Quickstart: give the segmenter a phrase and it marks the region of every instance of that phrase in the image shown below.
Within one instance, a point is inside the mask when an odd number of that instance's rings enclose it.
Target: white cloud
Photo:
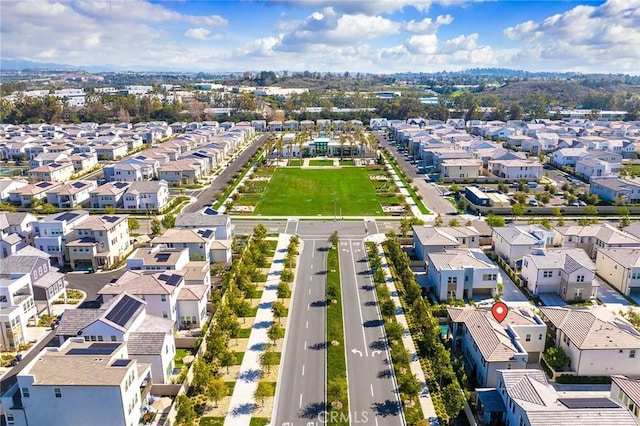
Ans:
[[[406,30],[413,33],[428,34],[435,33],[441,25],[450,25],[453,21],[453,17],[450,15],[439,15],[435,22],[430,18],[425,18],[421,21],[417,22],[414,20],[409,21],[405,26]]]
[[[187,37],[192,38],[198,40],[207,40],[211,34],[211,31],[207,29],[203,28],[191,28],[186,31],[184,35]]]
[[[640,27],[640,0],[609,0],[604,4],[597,6],[578,5],[563,13],[550,16],[540,22],[526,21],[504,30],[505,38],[521,42],[523,46],[522,54],[515,56],[519,60],[523,60],[525,64],[545,68],[563,66],[567,69],[588,72],[593,69],[597,69],[599,64],[613,64],[618,71],[638,73],[640,61],[640,39],[637,32]]]
[[[406,41],[404,45],[408,53],[412,54],[421,55],[431,55],[437,52],[438,44],[437,36],[434,34],[428,34],[426,35],[415,35],[411,37]]]

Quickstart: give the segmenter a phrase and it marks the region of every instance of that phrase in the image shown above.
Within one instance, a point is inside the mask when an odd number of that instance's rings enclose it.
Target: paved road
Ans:
[[[202,210],[205,206],[209,206],[215,201],[214,196],[232,177],[236,173],[241,170],[244,165],[258,150],[268,138],[271,133],[266,133],[254,140],[251,145],[237,156],[213,181],[207,188],[190,194],[198,199],[197,201],[183,209],[184,212],[196,212]]]
[[[47,346],[55,346],[54,343],[55,331],[52,331],[48,334],[33,347],[30,349],[28,353],[24,354],[22,361],[16,366],[10,369],[2,378],[0,385],[0,395],[9,389],[17,380],[16,375],[31,361]],[[55,342],[57,342],[56,338]]]
[[[436,186],[431,183],[426,181],[424,174],[418,174],[416,166],[412,164],[403,154],[398,152],[397,148],[380,134],[375,133],[381,146],[387,148],[388,152],[397,160],[399,165],[404,171],[406,175],[412,179],[412,184],[418,188],[418,193],[422,196],[422,200],[426,207],[435,213],[443,216],[448,215],[455,214],[456,210],[451,203],[441,196],[441,192]]]
[[[303,239],[303,249],[300,256],[298,271],[287,327],[287,336],[283,364],[284,368],[278,386],[278,395],[272,424],[280,426],[288,424],[290,426],[305,425],[309,422],[317,422],[326,408],[326,278],[327,256],[330,245],[326,238],[318,240],[314,239]]]
[[[127,270],[124,267],[118,270],[109,272],[89,274],[83,273],[67,273],[65,277],[68,283],[69,288],[80,290],[87,294],[86,301],[93,301],[96,299],[98,291],[113,279],[119,278]]]
[[[349,389],[349,409],[352,416],[352,422],[365,423],[373,425],[396,425],[403,424],[402,410],[398,395],[385,333],[377,299],[370,273],[364,243],[361,239],[341,239],[339,245],[340,266],[345,334],[345,347],[347,351],[347,370]]]

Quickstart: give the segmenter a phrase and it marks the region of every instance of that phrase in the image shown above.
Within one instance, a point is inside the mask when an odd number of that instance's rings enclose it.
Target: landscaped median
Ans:
[[[387,163],[390,164],[393,169],[398,177],[404,185],[406,190],[409,194],[422,214],[430,214],[430,211],[426,207],[422,201],[420,196],[416,192],[414,188],[412,187],[404,174],[398,167],[394,160],[389,158],[389,156],[383,151],[382,155]]]
[[[338,419],[349,419],[347,378],[342,305],[338,244],[338,236],[336,232],[332,237],[332,248],[328,251],[327,266],[327,287],[326,291],[328,304],[327,309],[327,339],[328,343],[327,354],[327,395],[328,411],[327,418]],[[348,421],[343,422],[332,422],[332,424],[349,425]]]

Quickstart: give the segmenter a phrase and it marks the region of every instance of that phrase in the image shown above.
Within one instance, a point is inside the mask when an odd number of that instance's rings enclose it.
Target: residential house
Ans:
[[[24,212],[0,212],[0,233],[6,236],[14,234],[16,235],[27,244],[31,244],[33,241],[33,228],[32,224],[38,220],[33,214]]]
[[[160,166],[158,170],[158,178],[164,180],[170,184],[174,185],[177,184],[182,184],[197,183],[203,176],[202,165],[195,159],[186,159],[172,162]]]
[[[447,307],[448,323],[452,338],[452,348],[455,353],[462,353],[470,372],[470,378],[480,387],[488,387],[495,386],[497,381],[497,371],[503,369],[513,369],[526,368],[527,364],[539,362],[541,355],[544,351],[547,326],[538,316],[523,308],[511,308],[502,322],[497,321],[489,308],[464,307],[466,308]]]
[[[110,267],[124,259],[131,247],[127,216],[107,215],[93,216],[74,227],[75,233],[75,240],[67,242],[69,261],[72,269],[92,268],[94,270]]]
[[[215,231],[210,229],[185,229],[174,228],[166,230],[164,234],[156,237],[151,241],[151,247],[162,245],[172,248],[189,248],[189,255],[192,260],[203,260],[211,263],[211,251],[212,243],[214,239]]]
[[[637,376],[640,372],[640,363],[638,359],[640,355],[640,333],[633,326],[604,307],[594,307],[540,307],[541,315],[552,331],[555,339],[555,345],[564,350],[570,360],[570,371],[579,376],[603,376],[622,375]]]
[[[480,295],[492,297],[496,294],[499,276],[499,269],[480,249],[448,249],[443,252],[426,253],[428,284],[439,300],[445,301],[449,299],[461,300]]]
[[[163,180],[153,181],[132,182],[126,191],[123,197],[123,204],[125,209],[130,209],[149,210],[160,211],[169,203],[169,191],[167,182]]]
[[[517,267],[521,264],[521,260],[524,255],[531,253],[535,249],[542,248],[554,245],[554,231],[548,230],[540,225],[529,225],[527,226],[515,226],[497,227],[493,228],[493,245],[496,255],[499,256],[513,268]]]
[[[521,148],[524,142],[524,144],[529,143],[530,145],[532,140],[533,142],[533,138],[529,136],[518,134],[514,134],[512,135],[507,136],[506,142],[506,146],[510,148]]]
[[[72,162],[65,162],[63,163],[52,163],[35,168],[28,171],[28,175],[30,183],[35,183],[44,181],[51,182],[67,182],[75,172]]]
[[[635,417],[635,421],[640,425],[640,381],[638,378],[634,378],[618,375],[612,375],[612,384],[610,394],[611,398],[623,407],[627,408],[631,414]]]
[[[482,161],[475,159],[460,158],[456,159],[449,159],[443,160],[440,164],[440,171],[445,178],[476,178],[482,174]]]
[[[69,181],[58,187],[47,192],[47,203],[48,203],[60,209],[71,209],[90,203],[90,192],[97,189],[97,181],[93,180],[77,180],[75,181]]]
[[[640,245],[636,247],[608,248],[598,248],[596,255],[596,264],[598,275],[623,294],[628,296],[633,292],[640,291]]]
[[[617,177],[616,175],[620,170],[621,165],[597,159],[589,158],[581,159],[576,162],[575,171],[576,175],[590,181],[594,178],[605,177]]]
[[[579,160],[588,156],[587,150],[580,148],[563,148],[555,151],[550,155],[550,160],[555,164],[561,167],[570,166],[575,166]]]
[[[525,369],[497,370],[496,388],[476,389],[479,402],[478,414],[482,416],[484,424],[497,424],[529,426],[566,425],[599,426],[605,424],[625,426],[633,426],[635,423],[630,413],[609,398],[589,395],[584,397],[573,394],[559,393],[549,382],[543,370]]]
[[[598,177],[592,176],[590,183],[590,193],[596,195],[602,200],[614,203],[635,204],[640,203],[640,179],[624,179],[616,177]]]
[[[36,304],[38,311],[46,309],[48,315],[51,315],[51,306],[57,298],[64,297],[67,284],[63,274],[59,272],[58,268],[51,266],[48,254],[31,246],[26,246],[14,254],[0,260],[0,272],[6,274],[28,274],[30,282],[31,293]],[[40,302],[45,303],[43,308]]]
[[[497,160],[489,161],[488,167],[490,172],[496,176],[508,179],[519,179],[538,180],[541,175],[543,167],[539,161],[516,159],[510,160]]]
[[[29,167],[32,169],[45,165],[55,163],[59,163],[57,164],[68,162],[70,161],[68,155],[64,153],[50,152],[43,152],[30,159],[29,163]]]
[[[39,202],[35,200],[46,200],[47,192],[60,186],[60,183],[57,183],[46,181],[30,184],[9,192],[11,203],[17,204],[23,207],[32,207],[34,202]]]
[[[28,182],[24,180],[19,180],[7,177],[3,178],[0,178],[0,202],[7,202],[10,198],[10,193],[15,190],[22,188],[28,185]]]
[[[129,270],[116,280],[104,286],[98,293],[107,302],[121,293],[134,294],[147,303],[146,309],[148,314],[169,319],[178,325],[179,329],[201,328],[207,317],[206,305],[210,295],[211,287],[201,283],[196,285],[185,285],[185,273],[181,271],[169,271],[150,274],[146,274],[142,271],[133,271]]]
[[[128,147],[126,143],[117,142],[112,144],[98,145],[95,146],[95,151],[98,159],[101,160],[116,161],[126,156],[128,152]]]
[[[633,247],[640,247],[640,238],[636,237],[617,228],[606,222],[601,224],[592,224],[585,226],[578,226],[558,227],[554,228],[557,234],[557,245],[568,248],[581,248],[585,250],[593,260],[596,258],[597,250],[610,248]]]
[[[37,314],[30,277],[28,273],[20,272],[13,272],[3,269],[7,266],[4,258],[0,260],[0,265],[4,266],[0,273],[0,351],[5,352],[14,351],[18,351],[20,346],[27,344],[31,339],[29,332],[28,324],[35,325],[37,318]]]
[[[422,225],[413,225],[413,231],[414,249],[417,257],[421,260],[425,260],[427,253],[442,252],[448,249],[465,248],[479,248],[479,233],[473,226],[461,227],[438,227]]]
[[[529,254],[523,255],[521,274],[525,284],[530,292],[537,295],[544,293],[558,294],[564,301],[569,302],[581,301],[596,297],[599,284],[596,279],[596,266],[586,252],[579,248],[561,248],[559,249],[535,249]]]
[[[121,293],[96,309],[66,309],[56,329],[56,335],[60,346],[68,339],[81,335],[85,342],[125,342],[132,358],[151,364],[153,383],[170,383],[173,371],[175,352],[175,341],[173,335],[176,326],[173,321],[148,314],[146,302],[139,298],[125,293]]]
[[[74,228],[89,218],[89,212],[77,210],[68,212],[58,213],[46,216],[37,221],[34,221],[33,226],[34,241],[33,245],[50,256],[51,264],[57,267],[62,267],[69,262],[69,256],[66,247],[66,242],[74,239]]]
[[[92,209],[103,209],[106,207],[122,208],[124,204],[124,195],[131,184],[128,182],[108,182],[89,192],[90,194],[90,204]]]
[[[71,424],[100,426],[125,425],[136,425],[140,423],[145,408],[149,403],[148,387],[151,382],[151,366],[131,358],[124,343],[112,342],[86,342],[79,338],[74,338],[65,342],[61,347],[46,347],[18,373],[16,382],[1,397],[6,424],[17,426],[57,424]]]
[[[77,153],[70,156],[69,159],[73,165],[74,169],[76,173],[89,171],[98,165],[98,161],[97,156],[94,152],[88,152],[84,153]]]
[[[161,271],[179,271],[186,267],[189,262],[189,250],[186,248],[170,248],[159,245],[154,247],[142,247],[135,250],[127,259],[126,264],[128,270],[139,271],[144,271],[148,273],[153,273]]]

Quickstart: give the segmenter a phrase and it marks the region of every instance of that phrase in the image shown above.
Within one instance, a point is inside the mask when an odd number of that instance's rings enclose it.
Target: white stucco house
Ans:
[[[438,299],[444,301],[451,299],[461,300],[479,295],[485,295],[490,298],[496,294],[498,281],[500,277],[499,269],[480,249],[449,249],[443,252],[427,253],[426,257],[428,284],[432,289]]]
[[[640,244],[636,247],[612,248],[601,248],[597,250],[595,264],[597,268],[598,275],[623,294],[629,296],[631,292],[640,291]]]
[[[500,324],[494,319],[491,309],[470,307],[461,308],[453,307],[447,307],[448,321],[453,342],[453,349],[455,353],[462,353],[470,371],[470,376],[479,387],[491,387],[496,385],[496,374],[498,370],[526,368],[527,363],[538,363],[544,348],[546,331],[547,327],[538,316],[525,309],[509,309],[507,316]]]
[[[554,244],[554,240],[555,232],[547,229],[540,225],[514,226],[494,227],[492,237],[495,253],[505,261],[513,268],[518,266],[523,256],[530,253],[535,249],[543,248]]]
[[[523,256],[522,261],[521,273],[524,283],[532,294],[550,293],[557,294],[564,300],[568,302],[588,300],[591,296],[595,298],[599,284],[595,278],[596,272],[596,266],[588,255],[583,249],[577,248],[568,249],[562,248],[552,248],[548,249],[535,249],[529,254]]]
[[[443,252],[447,249],[464,248],[479,248],[479,233],[473,226],[457,227],[439,227],[423,225],[413,225],[413,233],[414,247],[416,254],[420,260],[425,260],[426,253]]]
[[[570,370],[580,376],[601,376],[622,375],[637,376],[640,371],[640,333],[636,330],[625,320],[617,316],[605,307],[540,307],[541,315],[550,328],[555,338],[555,345],[563,349],[570,359]]]

